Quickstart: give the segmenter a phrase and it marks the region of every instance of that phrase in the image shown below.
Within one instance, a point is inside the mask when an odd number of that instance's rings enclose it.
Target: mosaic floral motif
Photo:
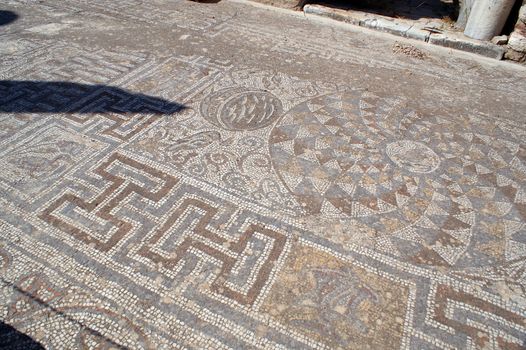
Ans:
[[[168,119],[160,121],[155,128],[145,132],[135,143],[134,148],[146,156],[165,162],[179,169],[183,169],[189,174],[218,185],[226,184],[229,189],[251,201],[255,201],[272,209],[288,213],[300,213],[301,209],[284,187],[274,172],[270,156],[266,150],[268,134],[273,124],[283,115],[284,111],[305,99],[334,88],[333,84],[314,83],[300,80],[282,73],[246,69],[237,71],[219,73],[217,84],[206,88],[197,95],[196,102],[180,112],[177,119]],[[207,142],[193,142],[201,139]]]
[[[358,348],[400,348],[407,305],[408,292],[406,288],[386,279],[351,265],[313,248],[296,246],[273,287],[262,310],[289,327],[296,329],[326,344],[331,348],[351,349]],[[387,318],[387,314],[397,314],[397,318]]]
[[[36,195],[60,176],[70,169],[81,159],[101,148],[99,143],[74,132],[55,126],[36,131],[40,136],[25,142],[11,144],[3,153],[0,162],[4,170],[0,175],[0,182],[16,187],[19,196]]]

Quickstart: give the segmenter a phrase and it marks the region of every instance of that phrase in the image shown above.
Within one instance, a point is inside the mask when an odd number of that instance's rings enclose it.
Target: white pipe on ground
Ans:
[[[468,18],[464,34],[469,37],[480,40],[490,40],[496,35],[500,34],[511,10],[514,4],[515,0],[478,0],[474,2]]]

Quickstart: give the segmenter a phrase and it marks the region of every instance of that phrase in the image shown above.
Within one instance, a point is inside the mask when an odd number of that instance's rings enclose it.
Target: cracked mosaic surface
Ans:
[[[525,69],[431,48],[424,61],[396,55],[389,37],[374,37],[296,16],[226,1],[214,5],[180,1],[6,0],[6,8],[21,15],[18,21],[0,28],[0,327],[0,337],[29,348],[70,349],[456,349],[520,349],[526,346],[526,98]]]

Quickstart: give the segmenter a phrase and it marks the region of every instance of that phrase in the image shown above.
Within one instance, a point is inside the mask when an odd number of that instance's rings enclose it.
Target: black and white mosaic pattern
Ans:
[[[201,4],[183,1],[6,0],[3,5],[19,18],[0,27],[0,342],[13,349],[209,349],[523,349],[526,345],[526,72],[522,69],[437,50],[422,61],[392,53],[390,38],[379,38],[240,3]]]

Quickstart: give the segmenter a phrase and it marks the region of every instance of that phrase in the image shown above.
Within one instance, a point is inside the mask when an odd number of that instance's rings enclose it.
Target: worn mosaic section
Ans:
[[[399,348],[402,341],[404,317],[408,307],[408,288],[389,279],[369,272],[341,260],[323,251],[302,246],[294,246],[293,252],[288,259],[279,279],[274,285],[262,310],[289,327],[297,329],[314,339],[323,340],[332,348]],[[400,315],[393,318],[387,315]]]
[[[256,17],[242,5],[130,0],[109,2],[8,0],[6,4],[16,9],[32,8],[22,19],[24,25],[0,33],[0,303],[0,338],[27,348],[76,349],[523,349],[526,345],[526,191],[526,128],[508,117],[477,110],[454,113],[447,106],[433,114],[403,94],[364,87],[372,68],[406,69],[412,62],[378,56],[364,63],[364,50],[378,50],[385,44],[379,41],[366,45],[355,40],[354,50],[327,42],[328,29],[320,29],[320,38],[301,32],[291,42],[282,33],[285,22],[276,25],[262,9]],[[274,64],[249,65],[238,60],[247,50],[264,62],[271,55],[297,60],[352,64],[353,78],[338,80],[328,64],[301,77]],[[426,78],[447,72],[454,82],[465,69],[467,79],[475,79],[489,67],[470,70],[468,62],[450,56],[413,71]],[[487,78],[488,90],[503,92],[518,77],[509,72]],[[118,32],[130,42],[97,46]],[[130,48],[148,42],[149,50]],[[61,37],[69,30],[80,37]],[[107,30],[93,29],[103,23]]]
[[[284,116],[285,112],[297,104],[313,96],[335,89],[336,85],[319,82],[303,81],[285,74],[249,69],[229,71],[217,75],[212,85],[204,89],[192,98],[197,102],[188,104],[186,109],[179,114],[180,118],[161,121],[158,125],[135,140],[131,147],[142,155],[184,171],[191,176],[197,177],[222,187],[227,184],[226,189],[274,210],[289,214],[302,212],[302,208],[290,195],[273,169],[271,157],[267,150],[267,141],[273,125]]]

